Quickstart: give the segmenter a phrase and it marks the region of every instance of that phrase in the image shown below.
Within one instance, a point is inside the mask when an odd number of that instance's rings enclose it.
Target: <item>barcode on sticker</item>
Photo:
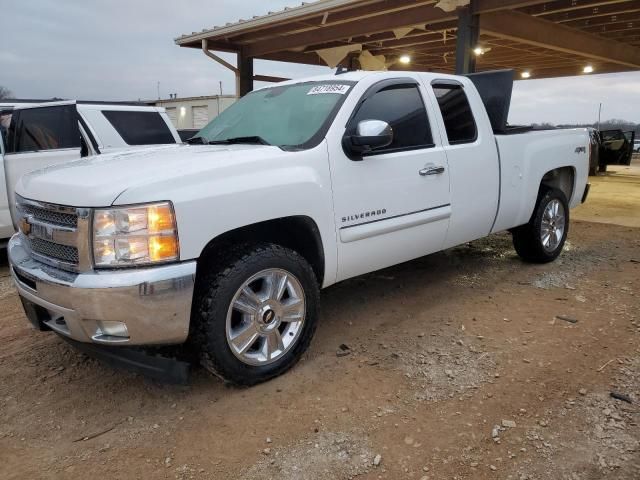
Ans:
[[[327,94],[338,94],[343,95],[347,93],[349,89],[349,85],[333,84],[328,84],[324,85],[320,85],[312,87],[306,95]]]

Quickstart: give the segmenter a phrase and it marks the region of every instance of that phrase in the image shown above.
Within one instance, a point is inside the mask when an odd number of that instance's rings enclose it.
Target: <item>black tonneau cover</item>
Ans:
[[[523,126],[514,131],[507,124],[514,79],[514,70],[498,70],[464,75],[472,81],[480,95],[489,117],[494,133],[508,134],[509,133],[522,133]]]

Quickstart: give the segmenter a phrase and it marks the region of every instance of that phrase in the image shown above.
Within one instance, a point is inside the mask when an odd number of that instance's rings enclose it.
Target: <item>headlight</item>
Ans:
[[[179,246],[175,218],[171,202],[159,203],[122,208],[102,209],[95,210],[93,224],[93,253],[95,267],[110,267],[140,265],[171,261],[179,259]]]

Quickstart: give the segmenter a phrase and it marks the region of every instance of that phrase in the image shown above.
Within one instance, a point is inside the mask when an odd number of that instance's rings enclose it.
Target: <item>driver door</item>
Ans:
[[[409,260],[440,250],[444,242],[451,212],[449,189],[449,177],[447,159],[438,135],[433,134],[426,106],[431,104],[422,86],[412,78],[383,80],[368,89],[358,103],[346,127],[345,141],[356,132],[358,124],[364,120],[381,120],[388,123],[393,131],[393,142],[386,147],[374,150],[363,156],[354,156],[347,147],[331,146],[330,155],[335,212],[338,240],[338,281]]]

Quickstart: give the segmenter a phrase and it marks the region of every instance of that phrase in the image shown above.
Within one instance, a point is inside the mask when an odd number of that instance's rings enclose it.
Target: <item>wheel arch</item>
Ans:
[[[315,221],[311,217],[301,215],[277,218],[240,227],[221,234],[209,241],[203,249],[199,257],[196,275],[196,283],[200,275],[200,270],[215,260],[216,252],[244,243],[274,243],[293,250],[300,254],[311,266],[320,285],[323,283],[325,274],[325,256],[323,243],[319,228]]]
[[[575,192],[576,171],[574,167],[570,166],[564,166],[547,171],[542,177],[540,181],[538,193],[542,192],[545,187],[550,188],[555,188],[563,192],[569,205]]]

